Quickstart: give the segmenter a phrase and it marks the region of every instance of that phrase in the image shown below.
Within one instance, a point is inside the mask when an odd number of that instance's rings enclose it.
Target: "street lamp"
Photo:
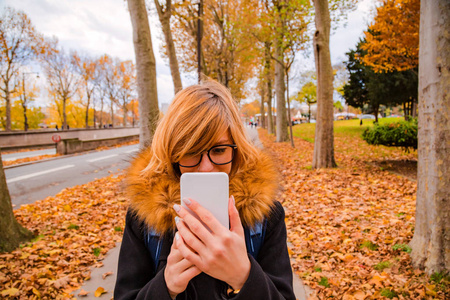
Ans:
[[[27,111],[27,105],[26,92],[25,79],[25,75],[36,74],[36,78],[39,78],[39,73],[37,72],[24,72],[22,73],[23,95],[23,100],[22,104],[24,111],[24,130],[26,131],[28,130]]]

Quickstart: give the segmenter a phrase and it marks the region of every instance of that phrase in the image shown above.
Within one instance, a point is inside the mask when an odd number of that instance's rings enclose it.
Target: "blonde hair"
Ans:
[[[244,126],[240,118],[238,107],[229,90],[219,83],[209,80],[201,84],[188,87],[177,93],[169,107],[166,115],[160,120],[152,140],[150,160],[148,166],[143,170],[144,174],[149,171],[160,173],[166,172],[175,176],[180,176],[177,164],[182,157],[187,154],[200,154],[214,145],[224,133],[228,133],[231,140],[237,147],[232,164],[231,176],[237,172],[243,164],[248,164],[255,161],[259,152],[248,140]]]

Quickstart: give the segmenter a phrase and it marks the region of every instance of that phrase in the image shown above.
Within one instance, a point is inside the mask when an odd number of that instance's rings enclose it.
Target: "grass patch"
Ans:
[[[318,284],[327,288],[330,287],[329,283],[328,282],[328,278],[326,277],[321,277],[321,279]]]
[[[411,253],[412,250],[411,247],[406,244],[396,244],[393,246],[393,250],[399,250],[404,252]]]
[[[118,226],[116,226],[115,228],[114,226],[114,231],[117,232],[122,232],[123,231],[122,227]]]
[[[386,297],[390,299],[392,299],[398,295],[395,291],[385,288],[383,290],[382,288],[380,295]]]
[[[438,284],[443,283],[447,284],[450,283],[450,273],[446,272],[436,272],[430,276],[430,280],[433,281]]]
[[[316,272],[322,272],[322,269],[319,267],[315,267],[314,270]]]
[[[382,270],[390,267],[393,265],[388,261],[383,261],[379,263],[374,266],[374,268],[375,270],[382,271]]]
[[[73,229],[78,230],[79,228],[79,226],[75,224],[71,224],[66,228],[69,229]]]
[[[378,249],[378,245],[370,241],[363,241],[361,245],[360,246],[361,249],[366,248],[370,250],[374,251]]]
[[[95,248],[93,249],[93,253],[97,258],[99,256],[101,252],[101,248]]]

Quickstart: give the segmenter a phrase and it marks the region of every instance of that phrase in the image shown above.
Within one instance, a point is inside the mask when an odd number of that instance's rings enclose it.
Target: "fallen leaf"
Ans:
[[[19,291],[19,290],[15,288],[12,288],[4,290],[1,292],[2,297],[3,296],[15,296]]]
[[[88,295],[90,292],[86,291],[82,289],[81,289],[79,293],[78,292],[78,296],[79,296],[83,297]]]
[[[112,273],[114,272],[110,271],[105,273],[102,275],[103,280],[104,279],[108,276],[114,274]]]
[[[100,297],[102,294],[108,292],[102,287],[98,287],[94,294],[95,297]]]

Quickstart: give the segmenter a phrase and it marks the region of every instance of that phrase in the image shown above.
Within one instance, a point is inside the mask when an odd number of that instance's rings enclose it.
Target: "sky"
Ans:
[[[6,6],[10,6],[25,12],[31,20],[37,31],[48,37],[56,36],[64,49],[88,54],[95,57],[105,54],[125,60],[135,60],[130,17],[125,0],[0,0],[0,9]],[[345,53],[354,48],[371,20],[370,11],[374,4],[375,0],[360,0],[356,11],[350,13],[345,27],[341,26],[333,33],[330,39],[330,46],[332,65],[346,60]],[[150,22],[154,52],[157,65],[158,103],[169,103],[173,97],[173,85],[168,64],[159,54],[162,35],[159,24],[156,13],[150,16]],[[300,63],[308,68],[314,69],[314,58],[312,54],[307,58],[298,56]],[[183,74],[183,86],[191,85],[196,83],[196,75],[190,74]],[[294,93],[296,85],[291,83]]]

